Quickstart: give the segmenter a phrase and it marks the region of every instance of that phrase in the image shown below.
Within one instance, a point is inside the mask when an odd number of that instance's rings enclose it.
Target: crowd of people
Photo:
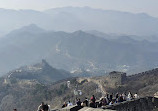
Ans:
[[[109,105],[110,105],[121,102],[125,101],[129,101],[133,99],[138,99],[139,97],[137,93],[136,93],[133,95],[129,90],[128,94],[124,93],[121,94],[117,93],[114,95],[113,93],[111,94],[107,94],[106,96],[102,97],[97,101],[96,102],[96,97],[93,95],[90,99],[89,101],[86,97],[84,101],[83,99],[83,102],[80,102],[82,101],[78,98],[76,99],[76,103],[74,105],[76,105],[80,106],[85,107],[85,106],[95,108],[104,106]],[[65,101],[64,104],[63,103],[62,108],[69,106],[72,106],[73,104],[69,101],[66,103]]]
[[[88,98],[86,98],[81,102],[82,101],[78,98],[76,98],[76,101],[74,105],[71,101],[65,102],[64,103],[62,106],[62,108],[69,106],[77,105],[78,106],[85,107],[89,107],[96,108],[108,105],[113,105],[113,104],[125,101],[129,101],[133,99],[138,99],[139,97],[137,93],[136,93],[133,95],[129,90],[128,94],[124,93],[120,94],[119,93],[113,94],[114,93],[110,94],[106,94],[106,96],[102,97],[98,100],[96,100],[96,98],[93,94],[92,96],[88,101]],[[50,109],[50,105],[46,104],[45,105],[43,101],[39,106],[37,111],[51,111]],[[14,111],[16,111],[15,109]]]
[[[100,98],[98,105],[98,107],[105,106],[106,105],[110,105],[121,102],[125,101],[129,101],[133,99],[138,99],[139,97],[137,93],[136,93],[133,95],[129,90],[128,94],[124,93],[120,94],[118,93],[116,93],[114,98],[113,96],[115,95],[112,94],[108,95],[110,94],[105,95],[107,96],[105,97]]]

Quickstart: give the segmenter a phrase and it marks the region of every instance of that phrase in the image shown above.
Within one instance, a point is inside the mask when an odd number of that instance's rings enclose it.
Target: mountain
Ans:
[[[38,25],[43,28],[49,28],[52,22],[52,18],[48,15],[44,13],[38,11],[30,10],[18,10],[4,9],[0,9],[0,22],[1,26],[0,27],[0,31],[1,31],[5,34],[6,34],[11,31],[19,28],[30,24],[34,24]]]
[[[155,18],[144,13],[133,14],[133,13],[124,12],[109,10],[95,9],[88,7],[64,7],[62,8],[55,8],[40,12],[41,11],[27,10],[16,10],[4,9],[0,9],[0,24],[1,24],[0,28],[1,36],[11,31],[30,24],[35,24],[44,29],[49,30],[63,31],[70,32],[81,30],[87,31],[88,30],[95,30],[106,33],[123,34],[129,35],[150,36],[156,36],[157,38],[158,32],[157,34],[158,26],[158,18]]]
[[[109,40],[81,31],[77,31],[72,33],[48,31],[43,30],[37,26],[33,26],[36,31],[32,31],[32,26],[28,26],[18,30],[16,30],[7,35],[3,38],[0,39],[0,68],[1,74],[25,65],[30,64],[36,63],[42,59],[46,59],[50,65],[54,67],[59,69],[63,69],[71,72],[82,71],[82,72],[87,71],[90,73],[98,72],[98,74],[104,74],[101,72],[109,72],[113,70],[125,71],[130,72],[134,72],[132,71],[138,72],[155,67],[157,67],[157,56],[158,52],[157,50],[158,46],[157,42],[150,42],[146,40],[140,41],[134,40],[127,36],[123,36],[113,40]]]
[[[108,34],[95,30],[89,30],[84,32],[94,35],[98,37],[104,38],[109,40],[112,39],[116,39],[120,36],[118,35],[112,34]]]
[[[88,33],[96,36],[110,40],[113,39],[111,40],[122,38],[124,37],[125,39],[125,37],[134,39],[135,40],[140,41],[147,40],[153,42],[157,42],[158,40],[157,41],[157,36],[141,36],[133,35],[119,34],[112,33],[108,34],[95,30],[87,30],[89,31],[85,31]]]
[[[97,30],[106,33],[116,33],[120,34],[137,35],[157,35],[157,33],[156,29],[158,29],[157,25],[155,24],[158,24],[158,19],[150,16],[144,13],[132,14],[133,13],[115,11],[109,10],[94,9],[87,7],[66,7],[62,8],[50,9],[46,11],[45,12],[55,18],[56,23],[58,30],[62,30],[61,29],[65,31],[72,31],[70,28],[74,31],[79,30]],[[70,26],[68,27],[63,27],[65,26]],[[73,25],[69,25],[72,24],[73,22]]]
[[[58,69],[56,69],[50,66],[45,60],[40,61],[42,62],[32,65],[23,66],[17,69],[11,71],[2,77],[0,77],[0,89],[4,91],[0,92],[0,110],[3,111],[8,111],[13,109],[16,108],[19,110],[26,111],[33,109],[35,110],[39,104],[40,102],[45,100],[44,98],[46,97],[49,102],[52,97],[54,96],[50,94],[52,93],[50,86],[53,86],[54,88],[53,84],[56,84],[61,82],[64,81],[73,79],[73,78],[70,73],[64,70]],[[16,101],[15,103],[12,101]],[[52,92],[56,93],[55,91]],[[24,105],[19,105],[22,104]],[[11,105],[10,107],[8,106]],[[7,106],[6,104],[7,102]]]
[[[45,30],[34,24],[30,24],[30,25],[22,27],[22,28],[16,30],[10,31],[12,32],[8,34],[12,36],[13,34],[14,36],[14,31],[16,35],[17,32],[24,33],[40,33],[45,32]]]
[[[12,71],[11,71],[8,73],[6,78],[9,80],[13,79],[26,80],[35,80],[41,83],[45,83],[46,84],[51,83],[64,79],[71,77],[70,73],[63,70],[59,70],[52,67],[44,60],[41,61],[43,62],[34,65],[24,66]]]

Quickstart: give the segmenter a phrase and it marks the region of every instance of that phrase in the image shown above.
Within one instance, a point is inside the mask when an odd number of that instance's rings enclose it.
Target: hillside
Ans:
[[[13,109],[14,108],[18,108],[18,110],[26,111],[37,110],[37,108],[41,101],[43,101],[51,105],[51,108],[60,108],[64,101],[70,101],[75,102],[76,95],[75,97],[74,92],[75,89],[80,90],[82,91],[82,95],[78,95],[77,97],[81,98],[81,102],[86,97],[90,98],[93,94],[98,98],[107,93],[113,93],[115,94],[117,92],[121,93],[131,91],[132,93],[136,93],[137,92],[139,96],[143,97],[144,96],[152,96],[156,93],[158,89],[157,78],[158,73],[158,69],[154,69],[152,70],[129,76],[127,78],[124,82],[124,84],[120,85],[113,86],[112,84],[112,80],[109,79],[109,76],[104,76],[89,78],[70,78],[66,80],[59,81],[55,83],[46,85],[42,84],[37,80],[31,80],[27,78],[20,79],[15,77],[12,79],[10,83],[6,83],[2,77],[0,80],[0,84],[1,82],[0,89],[1,89],[0,96],[0,105],[1,111],[8,111]],[[70,84],[68,88],[67,81],[70,81]]]

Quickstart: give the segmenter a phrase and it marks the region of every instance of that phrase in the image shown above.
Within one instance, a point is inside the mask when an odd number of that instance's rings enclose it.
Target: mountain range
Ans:
[[[111,71],[115,70],[131,72],[138,72],[156,67],[158,63],[157,58],[158,51],[157,50],[158,46],[157,42],[152,42],[145,40],[135,40],[127,36],[121,36],[116,39],[107,39],[85,32],[81,31],[76,31],[72,33],[68,33],[60,31],[57,32],[53,31],[46,31],[33,24],[32,25],[26,26],[22,28],[15,30],[8,34],[4,37],[0,39],[0,68],[1,74],[22,66],[30,64],[37,63],[43,59],[46,59],[50,65],[54,67],[59,69],[63,69],[71,72],[72,73],[80,71],[86,71],[90,73],[98,71],[105,72],[105,73]]]
[[[78,30],[82,30],[86,31],[91,30],[95,30],[106,33],[122,34],[133,35],[148,36],[157,37],[158,33],[157,31],[158,29],[158,18],[153,17],[144,13],[133,14],[133,13],[124,12],[109,10],[95,9],[88,7],[64,7],[62,8],[55,8],[43,11],[25,10],[18,10],[4,9],[0,9],[0,24],[1,24],[0,28],[1,36],[15,29],[31,24],[35,24],[39,26],[44,29],[51,30],[60,31],[73,32]]]

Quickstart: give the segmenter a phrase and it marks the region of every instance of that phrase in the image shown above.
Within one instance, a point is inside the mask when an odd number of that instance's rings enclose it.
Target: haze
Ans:
[[[82,69],[94,72],[99,71],[105,71],[109,72],[114,70],[119,71],[134,72],[140,72],[144,70],[150,69],[158,66],[158,59],[156,55],[158,55],[158,16],[156,12],[157,6],[156,8],[157,0],[152,0],[148,1],[142,0],[137,1],[121,0],[75,0],[24,0],[0,0],[0,38],[0,76],[19,67],[40,62],[43,58],[53,67],[66,70],[71,72]]]
[[[60,7],[71,6],[88,6],[94,8],[99,8],[109,10],[116,10],[129,12],[138,13],[146,13],[152,16],[157,17],[158,17],[158,12],[157,14],[158,6],[157,8],[158,0],[0,0],[0,8],[13,9],[26,9],[41,10],[39,11],[44,10],[52,8]]]

